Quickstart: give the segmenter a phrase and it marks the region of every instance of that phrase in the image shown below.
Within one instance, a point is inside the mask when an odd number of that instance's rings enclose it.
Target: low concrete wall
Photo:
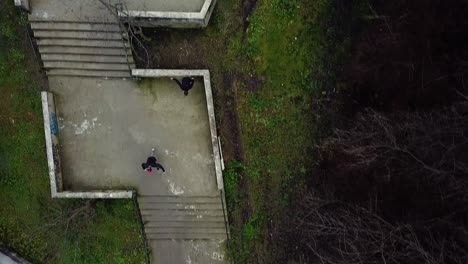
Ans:
[[[134,191],[118,190],[113,190],[111,191],[100,191],[84,192],[66,191],[60,192],[56,194],[55,198],[69,198],[90,199],[131,199],[133,195]]]
[[[203,77],[206,97],[208,111],[208,115],[210,127],[211,138],[213,151],[213,156],[215,164],[215,171],[217,179],[217,185],[219,190],[224,190],[224,184],[222,172],[222,168],[221,153],[217,133],[213,99],[210,78],[210,74],[208,70],[174,70],[152,69],[135,69],[131,71],[133,77],[153,78],[170,77],[180,77],[193,76],[197,77],[199,76]]]
[[[45,135],[47,156],[52,198],[59,192],[63,190],[63,182],[62,178],[60,156],[58,134],[58,125],[57,121],[53,94],[48,92],[42,92],[41,95],[42,99],[42,103]]]
[[[161,27],[184,28],[202,28],[207,26],[217,0],[206,0],[202,8],[199,12],[169,12],[147,11],[137,11],[133,10],[123,11],[119,11],[118,13],[120,17],[129,18],[132,20],[132,24],[143,27]]]
[[[58,131],[58,123],[56,110],[54,101],[54,97],[52,93],[45,91],[41,93],[43,113],[47,158],[48,162],[51,193],[52,198],[69,198],[92,199],[128,199],[132,198],[133,190],[101,190],[77,192],[78,191],[65,191],[63,188],[63,178],[61,169],[60,152],[60,147]]]

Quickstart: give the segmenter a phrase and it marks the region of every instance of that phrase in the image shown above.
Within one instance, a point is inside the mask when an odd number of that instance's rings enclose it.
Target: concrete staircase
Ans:
[[[42,60],[48,76],[69,76],[92,77],[115,78],[127,78],[131,77],[130,70],[135,68],[135,64],[133,58],[127,34],[121,32],[118,22],[112,23],[88,22],[71,22],[49,21],[30,17],[31,27],[38,45]]]
[[[145,228],[145,232],[148,240],[224,240],[227,238],[222,206],[220,196],[194,196],[190,197],[184,196],[143,196],[138,198],[140,208]]]

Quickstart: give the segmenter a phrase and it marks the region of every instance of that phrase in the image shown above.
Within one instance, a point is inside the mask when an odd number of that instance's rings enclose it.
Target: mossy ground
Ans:
[[[33,263],[144,263],[143,243],[139,231],[139,226],[132,200],[118,201],[92,201],[90,211],[74,216],[73,212],[85,205],[88,201],[76,200],[51,200],[44,137],[40,92],[46,85],[41,76],[31,48],[25,34],[26,17],[13,7],[13,1],[2,0],[0,7],[0,91],[2,95],[0,101],[0,243]]]

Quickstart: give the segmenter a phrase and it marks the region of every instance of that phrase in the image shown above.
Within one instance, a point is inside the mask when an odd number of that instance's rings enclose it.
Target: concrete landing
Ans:
[[[110,23],[117,23],[117,20],[107,8],[97,0],[31,0],[30,2],[31,10],[30,19],[34,20],[36,19],[53,21],[89,22]]]
[[[218,195],[204,87],[201,80],[197,80],[189,95],[185,95],[171,79],[156,79],[146,80],[139,83],[132,81],[68,77],[49,77],[50,88],[56,97],[56,106],[58,114],[61,147],[62,169],[64,177],[64,189],[76,191],[104,189],[135,188],[140,195]],[[141,169],[141,163],[146,161],[152,147],[156,148],[156,156],[166,169],[165,173],[159,172],[149,175]]]
[[[204,4],[205,0],[124,0],[126,1],[118,0],[112,0],[113,3],[123,2],[127,10],[133,11],[137,11],[172,12],[200,12]]]
[[[153,253],[152,264],[166,264],[170,263],[179,264],[222,264],[226,263],[224,252],[225,245],[221,244],[217,241],[175,241],[167,240],[163,241],[151,241],[151,247],[155,249]]]
[[[32,12],[30,17],[45,20],[66,21],[87,22],[116,23],[115,17],[113,17],[107,8],[102,3],[97,0],[31,0],[31,10]],[[112,4],[122,3],[125,10],[136,11],[161,12],[200,12],[204,4],[205,0],[104,0],[104,2]]]

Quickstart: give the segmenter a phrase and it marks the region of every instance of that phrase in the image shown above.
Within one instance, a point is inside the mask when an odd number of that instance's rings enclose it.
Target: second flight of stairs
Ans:
[[[49,21],[32,18],[30,16],[31,27],[33,31],[46,72],[48,76],[69,76],[92,77],[117,78],[127,78],[131,77],[131,71],[135,66],[127,33],[121,31],[118,23],[80,22],[71,22]]]

